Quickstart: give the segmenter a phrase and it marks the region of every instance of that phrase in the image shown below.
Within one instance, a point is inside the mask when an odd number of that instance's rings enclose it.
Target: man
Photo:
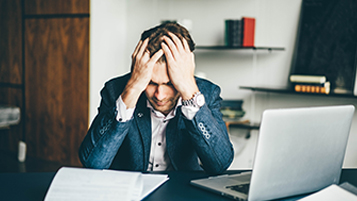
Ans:
[[[187,30],[176,23],[165,23],[144,32],[132,56],[131,73],[111,80],[107,82],[101,92],[102,99],[96,116],[79,150],[79,157],[85,167],[145,171],[194,170],[204,170],[209,173],[218,174],[226,170],[230,165],[233,159],[233,149],[228,136],[227,131],[220,112],[220,88],[207,80],[194,77],[195,64],[193,51],[194,44]]]

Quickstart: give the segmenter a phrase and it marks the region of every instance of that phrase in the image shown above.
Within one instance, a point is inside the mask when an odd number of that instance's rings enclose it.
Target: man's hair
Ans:
[[[143,32],[141,36],[141,40],[143,41],[147,38],[149,38],[149,41],[147,49],[149,50],[150,54],[150,56],[152,56],[158,51],[161,49],[161,44],[163,40],[162,38],[164,35],[169,37],[172,38],[168,35],[168,31],[174,34],[179,38],[182,40],[184,38],[187,42],[192,53],[193,50],[194,52],[195,46],[194,42],[192,39],[187,29],[175,22],[166,22]],[[165,55],[164,55],[158,60],[161,62],[165,62],[166,60]]]

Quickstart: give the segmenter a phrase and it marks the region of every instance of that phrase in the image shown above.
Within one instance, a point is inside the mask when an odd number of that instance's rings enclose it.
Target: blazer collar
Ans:
[[[139,134],[141,137],[141,141],[144,153],[143,164],[144,165],[143,170],[147,170],[150,153],[151,139],[151,122],[150,111],[146,106],[146,99],[147,101],[145,94],[143,93],[140,97],[137,104],[136,108],[134,112],[134,118],[138,127]]]

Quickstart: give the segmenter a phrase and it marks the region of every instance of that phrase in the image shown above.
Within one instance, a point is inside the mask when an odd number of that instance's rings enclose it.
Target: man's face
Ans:
[[[179,94],[173,86],[170,81],[170,79],[167,71],[167,67],[165,62],[157,62],[154,66],[153,70],[153,74],[150,82],[145,91],[145,93],[150,103],[153,107],[156,110],[166,115],[176,106],[177,101],[179,97]]]

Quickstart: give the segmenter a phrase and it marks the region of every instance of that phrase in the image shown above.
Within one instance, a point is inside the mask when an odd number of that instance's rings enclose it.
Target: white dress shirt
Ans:
[[[169,114],[165,116],[165,115],[160,112],[155,110],[151,105],[149,101],[147,101],[147,107],[150,108],[151,113],[151,122],[152,134],[151,147],[149,161],[148,171],[162,171],[169,170],[171,163],[166,150],[166,128],[170,120],[175,117],[176,113],[176,109],[178,106],[182,105],[180,97],[175,108],[175,109],[171,110]],[[118,112],[116,117],[117,121],[124,122],[129,120],[133,117],[133,113],[136,108],[129,108],[128,110],[120,95],[116,103]],[[182,106],[181,109],[186,118],[192,120],[196,113],[198,112],[199,108],[191,106]]]

